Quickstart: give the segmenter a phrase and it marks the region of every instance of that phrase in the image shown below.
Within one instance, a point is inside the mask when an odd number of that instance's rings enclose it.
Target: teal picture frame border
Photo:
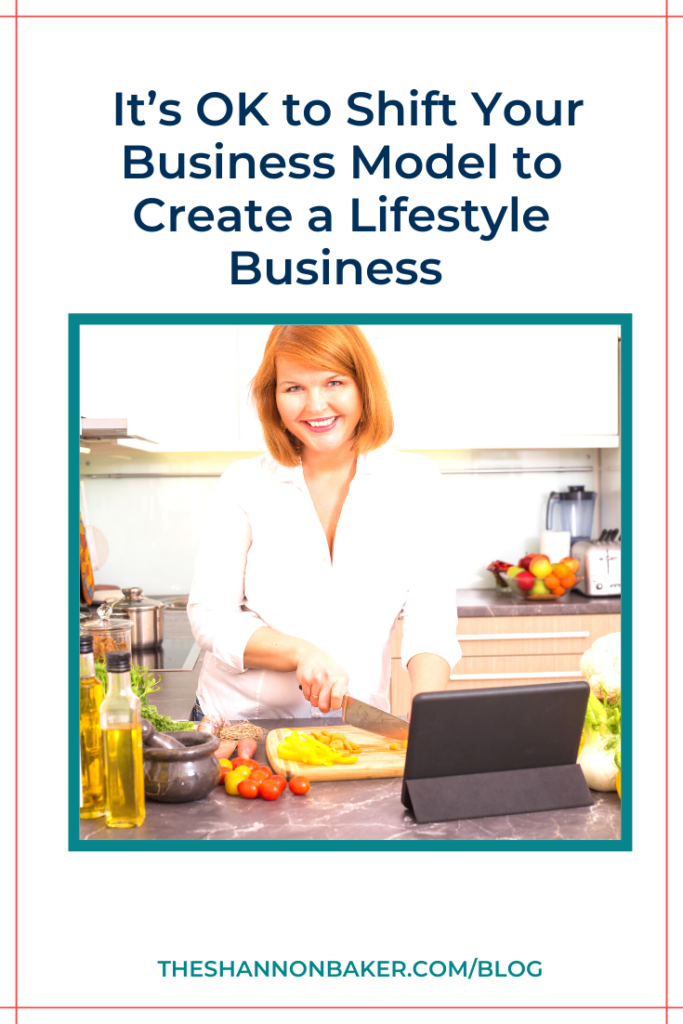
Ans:
[[[68,847],[70,851],[248,851],[297,850],[505,852],[631,851],[633,847],[632,765],[632,314],[348,314],[278,315],[264,314],[69,314],[68,487],[69,528],[68,545],[69,569],[68,754]],[[79,510],[80,366],[80,329],[86,325],[268,325],[276,322],[281,324],[356,323],[379,325],[619,325],[621,329],[621,385],[620,430],[621,445],[622,655],[622,828],[620,840],[524,840],[347,840],[124,840],[81,840],[79,810],[79,645],[80,619],[79,526],[74,514]]]

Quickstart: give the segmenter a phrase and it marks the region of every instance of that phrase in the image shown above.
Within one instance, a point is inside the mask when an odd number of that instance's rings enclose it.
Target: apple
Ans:
[[[528,570],[522,570],[516,577],[516,581],[520,588],[526,591],[531,589],[535,582],[534,576]]]
[[[507,575],[513,578],[517,577],[524,570],[518,566],[510,566],[506,571]]]
[[[536,597],[550,594],[550,592],[542,579],[535,579],[535,580],[528,594]]]
[[[542,579],[551,574],[552,570],[551,565],[547,557],[540,554],[532,559],[528,567],[529,571],[537,578]]]
[[[563,564],[567,565],[567,566],[573,574],[577,573],[579,569],[579,562],[577,559],[570,557],[566,557],[561,560]]]
[[[528,570],[531,560],[536,557],[539,557],[538,553],[530,553],[518,561],[518,566],[525,570]]]

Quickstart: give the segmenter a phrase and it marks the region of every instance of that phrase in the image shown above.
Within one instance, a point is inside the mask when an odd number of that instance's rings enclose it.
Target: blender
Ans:
[[[583,485],[568,486],[568,492],[551,492],[547,506],[546,529],[552,530],[553,512],[555,505],[559,505],[561,530],[571,533],[570,545],[579,540],[589,540],[591,536],[593,517],[597,492],[585,491]]]

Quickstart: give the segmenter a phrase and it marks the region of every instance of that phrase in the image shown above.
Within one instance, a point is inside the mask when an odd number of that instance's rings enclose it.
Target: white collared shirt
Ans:
[[[351,695],[389,711],[390,639],[396,617],[403,618],[402,665],[418,652],[438,654],[452,666],[461,657],[456,633],[456,593],[450,554],[455,529],[447,530],[441,476],[435,464],[427,457],[384,448],[361,456],[338,522],[331,559],[326,537],[306,485],[301,464],[291,469],[278,464],[269,454],[233,463],[221,477],[205,524],[187,609],[196,641],[206,652],[196,694],[203,710],[236,719],[306,717],[318,715],[299,690],[295,673],[245,668],[242,660],[247,641],[262,625],[307,640],[324,650],[348,672]]]

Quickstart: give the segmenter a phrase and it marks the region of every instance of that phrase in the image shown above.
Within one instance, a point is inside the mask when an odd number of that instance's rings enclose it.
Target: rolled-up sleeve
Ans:
[[[408,663],[415,654],[430,653],[442,657],[452,668],[461,656],[460,646],[456,638],[457,616],[457,605],[452,556],[454,530],[448,527],[445,496],[441,475],[436,465],[425,459],[418,479],[414,481],[412,494],[405,496],[413,503],[413,526],[414,534],[409,543],[411,568],[409,588],[400,616],[403,626],[401,657],[403,667],[407,669]]]
[[[219,482],[207,516],[195,565],[194,577],[188,604],[188,613],[194,638],[201,648],[211,653],[235,672],[245,672],[244,651],[249,639],[258,628],[266,625],[257,614],[245,607],[245,576],[247,557],[252,541],[251,526],[246,512],[239,498],[238,466],[237,462],[224,473]]]

